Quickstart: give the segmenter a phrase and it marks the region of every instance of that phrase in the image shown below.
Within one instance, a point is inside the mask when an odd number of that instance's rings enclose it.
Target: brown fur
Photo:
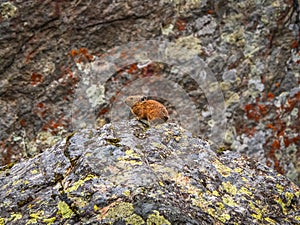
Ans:
[[[125,101],[126,104],[131,107],[131,110],[138,120],[145,120],[151,123],[152,124],[162,123],[167,121],[168,119],[168,112],[164,105],[163,105],[157,101],[153,100],[148,100],[143,96],[129,96]]]

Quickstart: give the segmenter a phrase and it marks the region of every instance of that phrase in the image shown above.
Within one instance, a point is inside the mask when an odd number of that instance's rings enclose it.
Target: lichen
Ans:
[[[288,206],[282,201],[284,200],[280,197],[279,196],[276,200],[275,198],[275,202],[276,202],[281,206],[282,212],[284,215],[287,215],[287,210],[286,206]]]
[[[245,187],[241,187],[239,190],[239,192],[245,195],[252,196],[253,193],[250,191]]]
[[[141,165],[143,164],[141,159],[140,155],[133,150],[134,149],[130,149],[125,151],[125,156],[118,157],[118,160],[121,161],[128,163],[131,165]]]
[[[214,165],[216,169],[222,176],[226,177],[230,176],[231,172],[231,169],[220,162],[221,161],[215,160],[214,163]]]
[[[17,11],[17,7],[15,6],[10,2],[5,2],[1,4],[0,9],[0,13],[1,17],[6,18],[4,19],[8,19],[14,17]]]
[[[69,205],[62,201],[59,201],[57,207],[58,207],[58,211],[57,213],[62,215],[62,217],[67,219],[71,217],[73,215],[73,211],[70,209]]]
[[[22,214],[18,213],[12,213],[11,216],[12,221],[14,221],[22,218]]]
[[[146,223],[148,225],[153,225],[151,224],[159,225],[168,224],[166,225],[171,225],[171,223],[162,216],[160,214],[158,211],[154,210],[152,215],[151,213],[150,215],[149,215],[147,220]]]
[[[133,214],[129,216],[130,217],[125,218],[126,224],[131,225],[141,225],[145,223],[145,222],[142,217],[138,216],[140,215]]]
[[[133,214],[134,210],[133,204],[125,202],[122,202],[118,204],[109,209],[109,210],[106,216],[105,217],[109,219],[117,220],[119,219],[123,219],[127,217],[128,217]]]
[[[276,221],[275,221],[272,219],[268,217],[264,219],[266,221],[270,224],[274,225],[277,224]]]
[[[232,196],[225,194],[226,195],[222,196],[222,199],[223,203],[229,206],[233,207],[238,205],[234,200],[232,197]]]
[[[69,188],[66,189],[66,192],[70,192],[75,191],[79,188],[78,187],[85,183],[85,182],[94,178],[96,176],[89,174],[91,175],[88,175],[83,179],[76,182]]]
[[[48,224],[46,225],[50,225],[54,223],[56,219],[56,217],[53,217],[49,218],[43,219],[43,222],[46,223]]]
[[[237,191],[237,189],[235,185],[233,185],[228,181],[226,182],[222,182],[222,185],[225,191],[227,191],[229,194],[236,195]]]

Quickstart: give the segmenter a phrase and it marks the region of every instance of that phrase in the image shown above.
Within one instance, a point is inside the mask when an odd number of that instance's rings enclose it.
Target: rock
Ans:
[[[285,177],[263,165],[236,153],[228,152],[220,156],[210,149],[209,145],[174,123],[167,123],[147,128],[135,120],[107,124],[99,129],[85,129],[72,134],[52,147],[35,157],[11,166],[2,167],[0,177],[0,224],[163,224],[299,224],[300,189]]]

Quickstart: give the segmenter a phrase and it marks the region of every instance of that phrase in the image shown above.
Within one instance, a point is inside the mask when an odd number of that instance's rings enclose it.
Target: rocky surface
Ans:
[[[211,114],[211,102],[207,101],[206,92],[217,85],[202,88],[193,78],[191,73],[181,74],[169,64],[137,62],[115,69],[110,78],[102,81],[89,80],[94,74],[81,69],[110,52],[116,46],[126,45],[130,42],[149,40],[166,40],[188,48],[190,52],[199,56],[212,72],[224,96],[225,112],[227,127],[224,137],[224,149],[230,149],[247,155],[285,175],[299,184],[300,171],[299,148],[300,143],[299,106],[300,99],[299,82],[299,5],[297,0],[237,1],[170,1],[164,0],[147,2],[139,0],[119,1],[76,1],[0,1],[0,135],[1,165],[8,165],[23,158],[31,157],[43,151],[47,146],[51,146],[65,134],[74,129],[72,120],[74,111],[74,99],[86,99],[91,102],[97,116],[96,127],[111,121],[117,121],[112,110],[117,100],[122,98],[130,83],[138,84],[137,80],[148,77],[150,82],[143,82],[144,93],[134,93],[160,97],[158,92],[149,91],[146,84],[155,83],[159,91],[164,89],[159,84],[161,78],[176,83],[176,88],[170,89],[161,100],[166,103],[174,121],[180,116],[187,121],[200,121],[195,125],[180,123],[187,128],[199,126],[198,134],[210,138],[211,126],[216,123]],[[183,100],[174,105],[171,100],[175,95],[173,90],[180,91],[187,96],[192,100],[188,105]],[[77,89],[79,82],[87,84],[87,92],[81,93]],[[178,56],[184,55],[180,48],[167,49]],[[193,110],[183,115],[179,112],[189,108]],[[120,55],[120,59],[133,52],[127,51]],[[129,113],[121,107],[120,116]],[[80,102],[76,107],[80,108],[85,104]]]
[[[219,156],[211,150],[207,142],[193,136],[187,131],[174,123],[167,123],[148,128],[135,120],[112,124],[108,124],[97,130],[93,129],[86,129],[72,134],[54,146],[33,158],[2,169],[0,175],[0,224],[157,224],[300,224],[300,189],[288,179],[262,164],[233,152],[227,152]]]

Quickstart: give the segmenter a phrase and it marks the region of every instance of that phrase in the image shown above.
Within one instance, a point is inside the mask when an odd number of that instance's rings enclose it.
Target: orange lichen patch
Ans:
[[[278,130],[277,129],[276,127],[271,124],[267,124],[267,126],[266,127],[273,130],[274,131]]]
[[[277,144],[276,142],[274,145],[275,146],[271,148],[267,155],[267,166],[271,167],[272,165],[271,161],[273,161],[273,167],[278,173],[283,174],[284,174],[284,170],[281,165],[280,167],[280,162],[277,158],[276,155],[276,151],[278,151]]]
[[[296,104],[299,104],[300,102],[300,92],[299,92],[293,96],[294,97],[287,100],[287,101],[289,105],[290,106],[285,107],[285,112],[289,112],[291,111],[295,108]]]
[[[102,108],[98,114],[98,116],[106,114],[109,110],[109,109],[107,106],[106,108]]]
[[[275,139],[272,144],[271,146],[273,147],[271,148],[278,149],[280,148],[280,144],[279,140]]]
[[[284,137],[284,143],[285,147],[288,147],[290,144],[299,142],[300,140],[300,135],[297,136],[292,138]]]
[[[25,119],[21,119],[19,122],[22,127],[25,127],[26,126],[26,122]]]
[[[57,120],[50,120],[41,128],[45,131],[50,131],[51,133],[51,134],[55,135],[59,132],[59,128],[62,127],[66,127],[66,126],[68,122],[68,120],[63,117],[62,117]]]
[[[37,54],[38,50],[39,49],[34,49],[33,51],[29,52],[25,58],[25,63],[29,63],[32,59],[32,57],[33,59],[36,54]]]
[[[44,106],[45,106],[43,102],[39,102],[37,105],[38,108],[44,108]]]
[[[128,70],[128,73],[132,74],[133,73],[138,71],[138,69],[137,64],[131,64]]]
[[[33,72],[35,73],[32,73],[31,78],[31,84],[34,85],[35,85],[42,82],[43,80],[43,76],[41,74],[37,73]]]
[[[291,45],[291,48],[295,48],[294,49],[299,47],[299,40],[294,40]]]
[[[281,158],[277,157],[277,156],[285,153],[287,147],[292,144],[299,145],[300,137],[299,133],[300,127],[299,119],[300,113],[294,114],[294,117],[290,118],[294,121],[288,123],[285,119],[285,114],[289,114],[295,109],[299,107],[300,101],[300,91],[291,97],[287,98],[285,103],[282,103],[279,107],[271,104],[275,96],[273,93],[262,94],[262,97],[258,97],[254,103],[249,103],[244,106],[244,110],[247,118],[256,122],[255,124],[252,123],[248,125],[246,124],[237,132],[242,133],[252,137],[256,130],[255,128],[257,127],[256,123],[259,122],[265,123],[265,128],[271,130],[270,135],[266,139],[264,146],[267,161],[267,165],[274,168],[278,172],[282,174],[285,172],[283,167],[281,164]],[[271,118],[267,115],[270,113],[274,113],[275,117]],[[276,82],[275,86],[280,86],[280,84]],[[283,139],[283,143],[281,142]]]
[[[77,50],[73,49],[71,51],[71,56],[74,57],[78,55],[78,54]]]
[[[244,109],[246,113],[248,119],[252,119],[256,122],[258,122],[261,117],[261,115],[258,109],[255,104],[248,104],[244,106]]]
[[[74,58],[76,58],[76,62],[79,63],[84,62],[82,61],[86,61],[91,62],[94,58],[94,56],[90,54],[89,55],[88,49],[84,48],[80,48],[79,50],[73,49],[70,51],[70,55]]]
[[[210,14],[214,14],[216,12],[214,10],[210,9],[206,11],[208,12],[206,13]]]
[[[267,95],[268,98],[273,99],[274,99],[275,95],[273,93],[269,92]]]
[[[33,111],[33,112],[39,116],[41,118],[45,118],[47,114],[48,110],[44,103],[42,102],[38,102],[40,103],[37,103]]]
[[[178,19],[176,22],[176,26],[179,32],[180,31],[187,29],[186,28],[186,22],[182,20]]]
[[[268,112],[268,107],[266,105],[262,104],[257,104],[258,107],[261,115],[266,115]]]

